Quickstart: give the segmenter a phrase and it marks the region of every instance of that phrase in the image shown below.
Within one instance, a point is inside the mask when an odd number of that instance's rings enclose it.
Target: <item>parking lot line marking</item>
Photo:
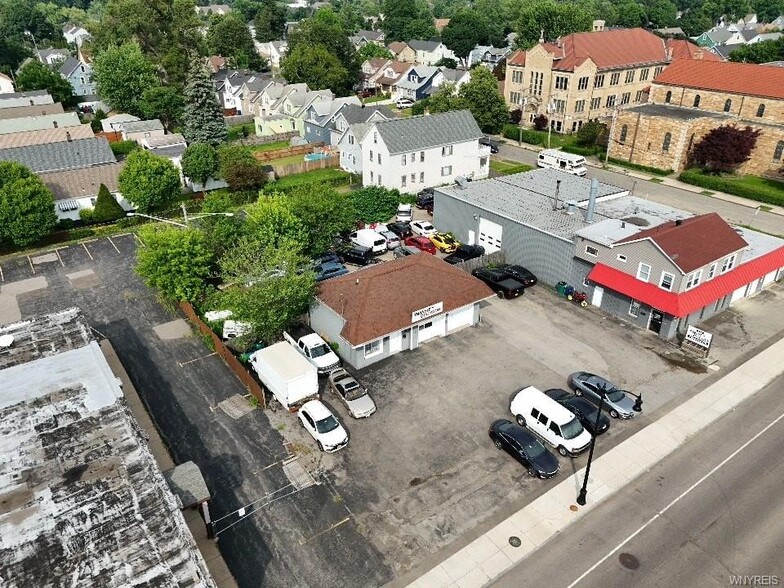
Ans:
[[[133,234],[135,238],[142,247],[146,247],[146,246],[139,236],[135,233],[133,233]]]
[[[118,237],[132,235],[134,234],[129,232],[128,233],[124,233],[116,234],[113,236]]]
[[[65,265],[59,253],[59,248],[58,248],[54,250],[63,268]]]
[[[0,266],[0,281],[4,282],[4,275],[2,270],[2,266]]]
[[[107,238],[119,255],[121,253],[114,242],[109,235]]]
[[[333,530],[351,520],[351,517],[347,517],[325,529],[323,529],[315,534],[305,539],[298,540],[301,546],[311,541],[328,532]]]
[[[178,361],[177,363],[179,367],[183,367],[191,363],[192,363],[217,355],[217,354],[218,353],[214,352],[213,353],[184,362],[180,362]]]
[[[94,259],[86,245],[87,244],[83,242],[81,243],[91,260],[95,260]]]
[[[27,257],[32,273],[34,274],[36,273],[31,259],[29,255],[25,256]]]

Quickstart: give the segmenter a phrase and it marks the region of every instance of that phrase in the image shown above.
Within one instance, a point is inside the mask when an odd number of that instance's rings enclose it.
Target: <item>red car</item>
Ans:
[[[404,242],[405,245],[411,246],[421,250],[421,251],[436,255],[436,249],[435,245],[431,242],[429,238],[420,236],[413,236],[405,238]]]

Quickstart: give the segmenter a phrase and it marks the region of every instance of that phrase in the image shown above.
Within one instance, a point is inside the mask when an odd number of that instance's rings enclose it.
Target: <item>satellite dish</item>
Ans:
[[[4,335],[0,336],[0,348],[10,348],[14,341],[14,339],[13,335]]]

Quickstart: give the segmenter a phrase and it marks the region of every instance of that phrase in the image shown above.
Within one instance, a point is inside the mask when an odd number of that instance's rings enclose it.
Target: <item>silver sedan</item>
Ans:
[[[347,408],[352,417],[357,418],[365,418],[371,416],[376,410],[376,406],[366,389],[359,384],[356,379],[352,376],[343,368],[339,368],[330,372],[328,380],[330,388]]]
[[[619,388],[609,381],[592,373],[582,371],[571,374],[568,378],[568,384],[577,396],[583,396],[595,405],[599,406],[601,394],[605,395],[604,407],[612,417],[626,419],[634,417],[635,413],[634,409],[635,401],[629,393]]]

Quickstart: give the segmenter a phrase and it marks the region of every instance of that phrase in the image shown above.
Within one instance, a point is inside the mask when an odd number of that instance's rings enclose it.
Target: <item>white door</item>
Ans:
[[[468,234],[468,244],[473,246],[476,242],[476,236],[475,231],[469,229]]]
[[[502,226],[498,224],[483,218],[479,218],[479,229],[478,244],[484,247],[486,253],[491,253],[500,249],[502,242]]]
[[[462,327],[471,325],[473,321],[474,311],[474,306],[472,304],[463,308],[454,310],[447,315],[447,331],[450,333]]]
[[[591,303],[593,306],[600,307],[602,302],[603,294],[603,288],[599,286],[595,286],[593,292]]]
[[[402,349],[402,332],[398,332],[390,335],[389,344],[389,353],[394,354],[400,352]]]
[[[731,303],[735,302],[741,298],[745,295],[745,287],[742,287],[733,292],[733,293],[731,297]]]
[[[444,335],[445,319],[445,315],[440,315],[438,316],[418,324],[415,328],[418,328],[417,340],[419,344],[433,338]]]

